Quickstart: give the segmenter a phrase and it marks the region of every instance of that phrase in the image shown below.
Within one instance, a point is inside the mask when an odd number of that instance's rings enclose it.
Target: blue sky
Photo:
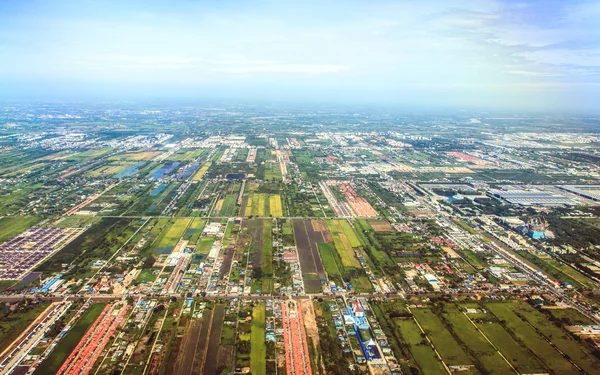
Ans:
[[[7,98],[77,99],[90,97],[124,99],[160,97],[179,98],[354,102],[397,104],[402,106],[583,111],[595,110],[600,91],[600,1],[547,0],[543,1],[350,1],[135,1],[115,0],[93,1],[52,1],[2,0],[0,4],[0,96]]]

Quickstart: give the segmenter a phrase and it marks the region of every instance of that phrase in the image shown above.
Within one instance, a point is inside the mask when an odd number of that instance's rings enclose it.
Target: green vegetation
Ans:
[[[16,302],[14,311],[11,311],[7,306],[0,311],[0,352],[7,348],[18,336],[22,334],[25,330],[49,305],[48,303],[32,303]]]
[[[25,230],[41,221],[41,219],[37,217],[0,217],[0,242],[3,242],[25,231]]]

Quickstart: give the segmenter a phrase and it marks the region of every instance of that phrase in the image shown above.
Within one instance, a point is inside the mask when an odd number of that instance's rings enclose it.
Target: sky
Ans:
[[[558,0],[520,1],[421,0],[315,1],[152,1],[101,0],[49,1],[1,0],[0,5],[0,99],[158,99],[163,98],[313,102],[382,103],[409,108],[464,108],[580,112],[598,112],[600,93],[600,1]]]

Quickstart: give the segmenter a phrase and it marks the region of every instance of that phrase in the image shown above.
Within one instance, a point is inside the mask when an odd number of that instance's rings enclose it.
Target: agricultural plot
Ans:
[[[345,272],[342,264],[334,244],[330,243],[318,243],[318,247],[319,251],[322,261],[329,280],[334,282],[338,285],[343,285],[343,279]]]
[[[405,318],[391,318],[399,335],[404,343],[408,345],[408,349],[415,362],[422,374],[427,375],[433,375],[446,374],[447,372],[445,368],[429,344],[424,339],[423,341],[422,333],[414,320]]]
[[[263,217],[268,216],[269,209],[268,205],[269,203],[267,194],[257,193],[249,195],[248,199],[244,214],[244,216],[250,216]]]
[[[283,216],[283,211],[282,207],[281,196],[278,194],[274,195],[271,195],[269,199],[270,199],[269,205],[270,215],[274,217],[279,217]]]
[[[181,163],[176,161],[174,162],[168,162],[161,165],[156,168],[152,171],[151,171],[147,177],[148,178],[158,180],[169,175],[174,172]]]
[[[461,347],[452,335],[444,326],[441,320],[429,309],[422,308],[411,310],[415,318],[419,323],[430,339],[445,363],[449,366],[463,366],[467,367],[471,370],[464,373],[472,373],[480,373],[474,369],[474,361]]]
[[[238,208],[237,203],[238,198],[240,193],[241,184],[238,182],[234,182],[226,185],[223,193],[220,200],[216,204],[213,213],[216,216],[227,217],[231,217],[237,215]]]
[[[169,155],[167,159],[173,161],[178,161],[182,162],[195,160],[209,153],[209,149],[179,149],[173,154]]]
[[[181,184],[173,181],[172,183],[168,183],[148,184],[145,189],[136,192],[132,200],[133,202],[124,212],[123,210],[124,215],[153,215],[160,214],[171,201],[176,190]]]
[[[225,311],[225,306],[220,304],[215,305],[211,323],[209,339],[207,344],[206,359],[203,370],[203,374],[207,375],[211,375],[216,373],[218,363],[217,359],[219,354],[221,333]]]
[[[265,181],[282,181],[282,176],[280,168],[279,163],[273,162],[267,162],[259,167],[258,175],[258,179],[259,178]],[[262,178],[260,177],[262,173]]]
[[[116,177],[114,178],[127,177],[119,174],[130,167],[136,166],[139,164],[134,162],[120,161],[114,161],[91,170],[85,173],[90,177]]]
[[[455,336],[470,353],[477,362],[478,368],[481,368],[491,374],[514,374],[514,371],[508,363],[503,359],[495,348],[486,339],[480,332],[458,308],[453,305],[445,304],[442,312],[438,315],[445,322],[446,328],[451,330]]]
[[[193,175],[192,180],[195,181],[200,181],[206,173],[212,164],[213,163],[209,161],[205,163],[204,163],[200,169]]]
[[[543,373],[547,370],[542,363],[538,359],[535,354],[522,345],[509,334],[499,322],[491,320],[486,320],[486,317],[471,316],[471,318],[477,321],[477,326],[519,372],[520,373]]]
[[[265,315],[265,304],[261,302],[257,306],[253,308],[252,315],[251,338],[251,373],[262,375],[266,374],[266,353],[265,330],[266,326]]]
[[[328,220],[327,222],[333,241],[341,259],[343,267],[361,268],[360,263],[356,257],[353,247],[361,245],[356,236],[345,220]],[[350,234],[351,238],[348,237]]]
[[[82,152],[77,152],[72,154],[62,159],[70,161],[80,162],[88,160],[94,160],[111,152],[115,150],[111,148],[103,148],[101,149],[94,149]]]
[[[163,153],[160,151],[141,151],[139,152],[130,152],[122,154],[111,156],[108,160],[118,160],[139,161],[148,161],[153,160]]]
[[[193,219],[187,218],[178,218],[173,220],[171,225],[167,230],[162,233],[155,247],[156,248],[155,252],[159,254],[169,254],[177,244],[188,228],[192,220]]]
[[[324,231],[325,227],[323,221],[317,221],[317,227],[322,230],[316,230],[311,220],[293,220],[294,234],[304,283],[304,287],[307,293],[316,293],[321,291],[321,280],[326,280],[325,270],[320,257],[318,249],[318,243],[322,242],[326,242]]]
[[[511,305],[512,310],[523,320],[534,328],[540,334],[548,340],[552,341],[555,346],[579,366],[589,373],[597,372],[600,368],[600,360],[593,355],[589,350],[578,342],[567,332],[553,322],[549,321],[545,315],[536,310],[531,306],[525,303],[513,302]]]
[[[191,320],[185,329],[184,336],[178,349],[178,358],[175,360],[173,373],[185,375],[199,373],[200,366],[204,364],[210,324],[213,314],[213,310],[205,310],[201,319]]]
[[[185,233],[184,238],[186,240],[191,244],[196,244],[198,241],[202,233],[202,230],[206,224],[206,220],[196,218],[192,220]]]
[[[502,322],[508,332],[515,337],[527,347],[531,352],[536,354],[542,363],[548,368],[556,373],[565,374],[579,374],[580,372],[562,355],[547,341],[536,332],[529,324],[524,321],[512,311],[510,304],[498,303],[491,303],[485,305],[488,310],[492,312],[497,319]]]

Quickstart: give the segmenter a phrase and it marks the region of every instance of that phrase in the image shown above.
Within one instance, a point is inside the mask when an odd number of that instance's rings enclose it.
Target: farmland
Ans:
[[[192,180],[195,181],[200,181],[206,173],[210,167],[212,163],[211,162],[207,162],[202,165],[202,167],[193,175]]]
[[[266,356],[265,331],[265,307],[263,303],[259,303],[253,310],[252,315],[251,340],[251,373],[262,375],[266,374],[266,364],[265,360]]]
[[[318,230],[315,230],[313,223],[309,220],[294,220],[293,224],[296,244],[297,246],[304,284],[305,289],[309,293],[316,293],[320,291],[321,280],[326,278],[324,269],[318,249],[318,242],[325,242],[324,226],[322,222],[318,223]]]

